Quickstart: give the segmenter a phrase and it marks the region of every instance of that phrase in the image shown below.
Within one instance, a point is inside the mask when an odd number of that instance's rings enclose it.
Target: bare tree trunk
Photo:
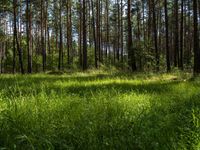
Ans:
[[[127,19],[128,25],[128,63],[129,67],[132,71],[136,71],[137,70],[135,58],[135,51],[133,47],[132,36],[132,30],[131,15],[131,0],[128,0],[128,12],[127,16],[128,15],[127,17],[128,21]]]
[[[32,29],[31,15],[32,11],[31,13],[31,2],[28,1],[30,0],[26,0],[26,6],[27,12],[26,10],[27,14],[26,13],[27,17],[26,27],[27,31],[27,45],[28,61],[28,73],[32,73],[32,42],[31,38],[32,40],[31,29],[32,31],[31,27]]]
[[[156,70],[159,71],[159,60],[160,62],[159,57],[158,47],[157,40],[157,30],[156,17],[155,6],[155,2],[156,1],[152,0],[152,4],[153,18],[153,24],[154,38],[155,53],[156,57],[155,55],[156,61]]]
[[[166,35],[166,58],[167,68],[167,72],[170,72],[171,69],[170,64],[169,49],[169,35],[168,20],[168,6],[167,8],[168,4],[167,6],[167,0],[165,0],[164,6],[165,8],[165,21]]]
[[[183,13],[183,9],[184,5],[183,0],[181,0],[181,19],[180,34],[180,49],[179,64],[179,69],[183,70],[184,69],[183,66],[183,36],[184,38],[183,33],[183,16],[184,18]]]
[[[14,39],[13,45],[14,49],[13,51],[14,55],[13,60],[14,58],[13,63],[13,73],[15,73],[15,62],[16,64],[15,60],[15,56],[16,50],[15,45],[17,46],[17,50],[19,59],[20,69],[21,73],[24,74],[23,62],[22,57],[22,51],[19,45],[18,37],[17,32],[17,16],[16,12],[17,8],[17,0],[13,0],[13,6],[14,22],[14,37],[13,41]]]
[[[59,15],[59,26],[60,36],[59,51],[59,59],[58,70],[61,70],[63,66],[62,65],[62,60],[63,46],[63,39],[62,35],[63,37],[62,32],[62,1],[60,0],[60,4]]]
[[[194,20],[193,19],[194,23],[194,75],[199,74],[200,72],[200,54],[199,41],[198,26],[198,20],[197,13],[198,15],[197,10],[197,0],[193,0],[193,6]]]
[[[98,64],[97,51],[97,42],[96,37],[95,24],[95,20],[94,16],[95,18],[94,11],[94,7],[93,0],[91,0],[92,14],[92,19],[93,33],[94,48],[94,55],[95,61],[94,59],[95,63],[95,67],[98,68]]]
[[[174,49],[174,65],[176,68],[179,60],[179,31],[178,33],[179,29],[178,19],[179,21],[178,16],[178,0],[175,0],[175,9],[174,7],[175,11],[175,23],[174,34],[175,38],[174,45],[175,46]]]
[[[87,70],[87,25],[86,21],[87,23],[86,16],[86,2],[87,1],[83,0],[83,23],[82,21],[83,25],[83,69],[84,71]]]

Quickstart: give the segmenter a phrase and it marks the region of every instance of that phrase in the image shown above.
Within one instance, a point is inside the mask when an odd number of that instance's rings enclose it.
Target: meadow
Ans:
[[[67,149],[71,150],[76,149],[100,150],[113,149],[125,150],[129,149],[136,150],[180,150],[189,149],[200,150],[200,78],[192,78],[192,74],[182,73],[160,74],[129,73],[95,72],[90,71],[86,73],[68,73],[59,75],[55,74],[15,75],[0,75],[0,149],[9,150],[17,149],[36,150],[40,150]]]

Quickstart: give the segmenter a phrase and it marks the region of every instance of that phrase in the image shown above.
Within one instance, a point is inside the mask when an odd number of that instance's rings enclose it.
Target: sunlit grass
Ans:
[[[23,76],[19,75],[0,75],[0,147],[6,149],[163,149],[200,149],[200,79],[195,79],[191,80],[191,75],[182,73],[166,74],[147,74],[135,73],[135,74],[115,72],[91,71],[87,73],[74,73],[59,75],[49,75],[45,74],[27,75]]]

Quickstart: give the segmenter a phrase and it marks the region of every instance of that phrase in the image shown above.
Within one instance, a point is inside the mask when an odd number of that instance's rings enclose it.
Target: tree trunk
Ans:
[[[131,15],[131,0],[128,0],[128,12],[127,16],[128,15],[127,17],[128,21],[127,19],[128,25],[128,61],[129,69],[133,70],[131,71],[135,71],[137,70],[135,58],[135,51],[133,47],[132,36],[132,30]]]
[[[198,27],[198,23],[197,10],[197,0],[193,0],[193,11],[194,15],[193,19],[194,23],[193,26],[194,24],[194,36],[193,34],[194,38],[194,75],[199,74],[200,72],[200,56],[199,41]]]
[[[27,35],[27,45],[28,61],[28,73],[32,73],[32,42],[31,38],[32,40],[31,29],[32,31],[31,27],[32,29],[31,15],[32,11],[31,13],[31,2],[28,1],[30,0],[26,0],[26,8],[27,6],[26,11],[27,19],[26,23]]]
[[[16,54],[15,50],[16,51],[15,45],[17,46],[17,50],[19,59],[20,69],[21,73],[24,74],[23,62],[22,57],[22,51],[19,45],[18,37],[17,32],[17,13],[16,15],[17,7],[17,0],[13,0],[13,6],[14,22],[14,40],[13,44],[14,48],[14,52],[13,50],[14,55],[13,60],[14,58],[13,65],[13,73],[15,73],[15,62],[16,64],[15,59],[15,52]]]
[[[167,5],[168,7],[167,0],[165,0],[164,6],[165,8],[165,21],[166,35],[166,60],[167,68],[167,72],[170,72],[171,68],[170,64],[169,49],[169,30],[168,25],[169,27],[168,22],[168,9]]]
[[[87,23],[86,16],[86,0],[83,0],[83,23],[82,21],[83,25],[83,69],[84,71],[87,70],[87,25],[86,21]]]
[[[153,18],[153,25],[154,39],[155,53],[156,57],[155,55],[156,63],[156,71],[159,71],[159,60],[160,62],[159,57],[158,47],[157,40],[157,30],[156,17],[155,6],[155,2],[156,1],[152,0],[152,4]]]
[[[184,18],[183,13],[183,9],[184,5],[183,0],[181,0],[181,19],[180,34],[180,49],[179,64],[179,69],[183,70],[183,36],[184,38],[183,33],[183,16]]]

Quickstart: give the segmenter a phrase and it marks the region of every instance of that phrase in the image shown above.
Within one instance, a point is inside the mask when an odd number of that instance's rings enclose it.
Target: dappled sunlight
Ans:
[[[200,44],[200,0],[74,0],[0,0],[0,150],[200,150]]]
[[[100,146],[104,149],[116,147],[120,148],[153,149],[166,149],[167,147],[180,148],[194,147],[198,144],[200,131],[197,125],[200,104],[199,99],[199,95],[200,87],[198,82],[191,81],[176,75],[165,74],[154,77],[146,75],[143,80],[141,74],[129,76],[123,74],[115,76],[111,74],[93,74],[82,73],[84,74],[53,76],[55,75],[37,75],[21,77],[22,76],[4,77],[0,79],[1,86],[0,93],[0,124],[2,128],[0,131],[0,141],[9,147],[10,142],[27,148],[34,147],[39,149],[44,145],[48,147],[61,146],[64,141],[68,147],[72,147],[78,149],[82,147],[86,148],[95,143],[94,149]],[[15,137],[11,139],[8,137]]]

